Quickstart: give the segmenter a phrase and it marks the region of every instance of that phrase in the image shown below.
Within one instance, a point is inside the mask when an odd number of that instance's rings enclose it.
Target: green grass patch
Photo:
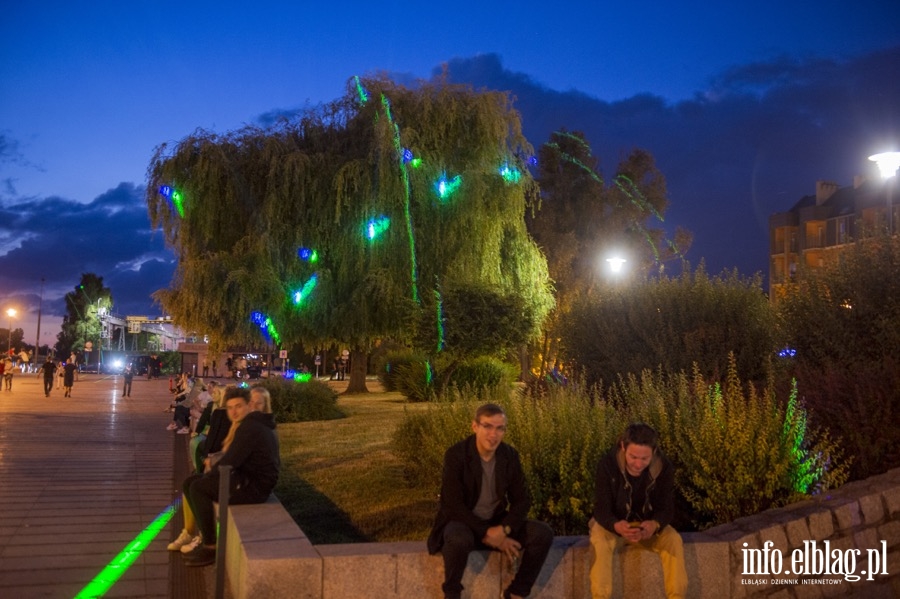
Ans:
[[[377,541],[384,542],[426,538],[436,510],[438,488],[411,488],[404,478],[404,463],[390,449],[392,436],[407,414],[426,408],[426,404],[409,404],[400,393],[371,393],[338,397],[337,406],[347,417],[337,420],[278,424],[281,446],[282,472],[276,491],[277,496],[313,544]]]

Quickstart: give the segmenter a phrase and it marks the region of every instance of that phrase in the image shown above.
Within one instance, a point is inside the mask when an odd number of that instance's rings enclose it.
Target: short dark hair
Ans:
[[[500,405],[493,403],[486,403],[477,408],[474,418],[475,422],[480,422],[480,418],[483,416],[491,417],[500,414],[505,416],[505,412]]]
[[[659,441],[659,435],[653,428],[646,424],[642,423],[631,423],[624,431],[620,439],[621,446],[624,448],[631,444],[647,446],[656,451]]]
[[[230,399],[237,397],[243,398],[245,402],[250,403],[250,390],[247,388],[235,386],[227,386],[224,393],[223,401],[226,402]]]

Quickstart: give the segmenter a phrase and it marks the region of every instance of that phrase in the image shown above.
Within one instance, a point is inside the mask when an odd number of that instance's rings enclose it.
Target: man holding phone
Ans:
[[[590,540],[594,554],[590,574],[592,599],[608,599],[612,593],[612,562],[616,548],[624,541],[659,553],[662,563],[666,596],[671,599],[684,597],[687,589],[687,576],[684,563],[683,543],[679,534],[669,525],[674,515],[674,477],[673,466],[658,449],[658,433],[647,424],[637,423],[628,426],[615,447],[599,462],[595,479],[595,505],[590,523]]]

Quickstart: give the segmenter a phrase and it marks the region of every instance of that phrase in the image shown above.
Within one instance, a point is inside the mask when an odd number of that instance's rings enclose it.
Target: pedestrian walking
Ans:
[[[43,378],[45,397],[49,397],[50,392],[53,388],[53,382],[56,371],[56,366],[50,356],[48,355],[45,362],[42,366]]]

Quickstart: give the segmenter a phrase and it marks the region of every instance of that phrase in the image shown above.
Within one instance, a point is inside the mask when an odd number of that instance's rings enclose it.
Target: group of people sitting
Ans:
[[[462,580],[470,551],[480,548],[499,551],[508,558],[516,574],[501,596],[507,599],[521,599],[529,595],[548,554],[555,534],[547,524],[526,518],[532,505],[518,452],[503,441],[508,425],[503,407],[492,403],[479,406],[471,423],[472,435],[448,448],[444,460],[439,509],[427,545],[430,553],[444,556],[444,599],[460,599],[463,589]],[[188,566],[205,566],[216,562],[216,520],[213,503],[218,501],[220,467],[231,466],[230,504],[263,503],[268,499],[278,479],[280,467],[279,446],[268,390],[261,386],[230,385],[221,389],[215,382],[193,384],[187,377],[174,393],[189,396],[198,386],[211,397],[197,417],[190,446],[195,472],[183,482],[183,530],[168,546],[169,551],[181,551]],[[645,423],[629,424],[616,445],[597,465],[594,508],[589,527],[594,556],[590,572],[592,599],[608,598],[612,591],[612,561],[617,548],[625,542],[657,552],[662,560],[666,597],[684,597],[687,581],[681,536],[670,526],[674,515],[674,474],[672,465],[658,449],[659,434]],[[181,399],[175,404],[183,407],[175,416],[191,427],[191,411]]]
[[[170,551],[181,551],[188,566],[205,566],[215,562],[216,548],[216,522],[214,503],[218,501],[220,466],[231,466],[229,491],[231,504],[261,503],[266,501],[275,487],[280,469],[279,449],[269,391],[260,385],[249,388],[243,385],[220,386],[215,380],[205,383],[199,378],[196,382],[184,376],[173,391],[176,396],[172,409],[178,433],[184,428],[192,434],[189,449],[195,472],[184,481],[182,507],[184,526],[178,537],[167,546]]]

